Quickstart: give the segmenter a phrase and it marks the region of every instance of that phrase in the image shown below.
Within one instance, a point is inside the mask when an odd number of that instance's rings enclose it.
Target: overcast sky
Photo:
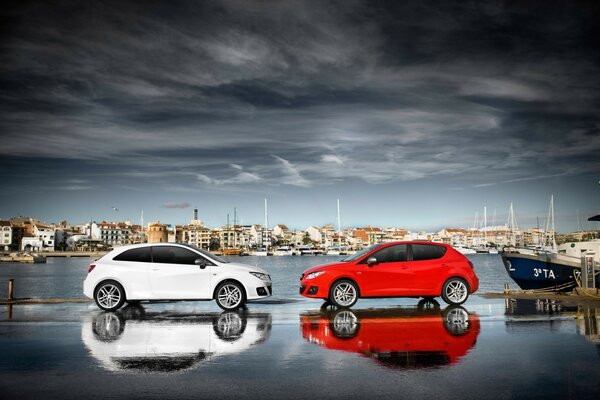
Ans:
[[[264,197],[269,200],[269,224],[286,223],[291,229],[336,222],[336,199],[340,197],[343,226],[370,225],[429,229],[444,226],[473,227],[475,212],[487,207],[489,224],[496,209],[496,222],[504,223],[511,200],[521,225],[544,224],[550,195],[554,194],[559,230],[576,230],[578,209],[582,227],[595,227],[586,218],[600,211],[600,7],[594,2],[550,2],[300,1],[241,1],[189,2],[2,2],[0,20],[0,177],[2,184],[0,219],[22,214],[51,221],[139,220],[143,208],[146,222],[184,223],[191,219],[194,206],[209,227],[224,225],[235,207],[242,223],[263,223]]]

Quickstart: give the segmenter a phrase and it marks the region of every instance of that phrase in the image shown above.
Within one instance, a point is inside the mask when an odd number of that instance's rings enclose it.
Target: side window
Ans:
[[[190,250],[179,247],[171,246],[152,246],[152,259],[154,263],[184,264],[191,265],[195,264],[195,260],[202,257],[196,253]]]
[[[401,262],[407,260],[407,244],[402,244],[400,245],[390,246],[378,251],[371,256],[375,257],[379,263],[394,262]]]
[[[426,260],[437,259],[442,257],[446,253],[446,248],[442,246],[421,244],[411,244],[412,248],[413,258],[414,261]]]
[[[150,247],[143,247],[141,248],[131,249],[123,252],[114,257],[113,260],[118,261],[143,262],[151,262],[151,254]]]

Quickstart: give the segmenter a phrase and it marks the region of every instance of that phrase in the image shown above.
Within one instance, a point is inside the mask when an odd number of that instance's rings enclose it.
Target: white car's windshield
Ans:
[[[373,250],[381,246],[381,244],[375,244],[360,251],[341,260],[341,261],[346,262],[350,262],[359,259]]]

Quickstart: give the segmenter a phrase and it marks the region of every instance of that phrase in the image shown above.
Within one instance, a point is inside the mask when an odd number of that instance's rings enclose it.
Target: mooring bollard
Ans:
[[[8,300],[13,300],[14,283],[14,279],[9,279],[8,284]]]

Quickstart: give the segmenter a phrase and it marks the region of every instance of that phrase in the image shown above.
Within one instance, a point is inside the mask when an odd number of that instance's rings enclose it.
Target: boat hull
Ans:
[[[577,284],[576,280],[580,275],[580,266],[574,261],[560,259],[554,256],[545,253],[533,254],[524,254],[516,252],[502,252],[501,254],[504,265],[509,276],[517,283],[520,288],[525,290],[540,289],[544,289],[558,291],[565,291],[572,290]]]

